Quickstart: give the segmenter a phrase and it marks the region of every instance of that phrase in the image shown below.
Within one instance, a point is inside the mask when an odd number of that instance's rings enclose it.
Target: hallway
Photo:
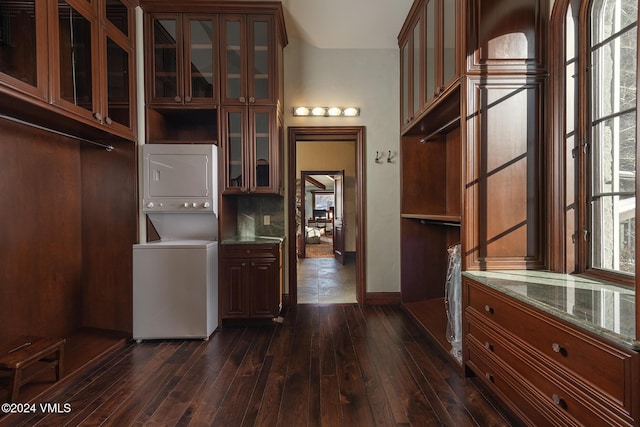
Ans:
[[[297,296],[299,304],[344,304],[357,303],[356,294],[356,261],[346,261],[344,266],[334,258],[304,258],[298,260],[297,269]]]

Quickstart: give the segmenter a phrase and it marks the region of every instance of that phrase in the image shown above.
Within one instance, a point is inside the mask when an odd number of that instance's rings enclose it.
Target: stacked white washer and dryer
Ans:
[[[142,146],[143,167],[143,208],[161,240],[133,245],[133,338],[139,342],[145,339],[174,339],[195,338],[208,339],[218,325],[218,279],[217,160],[217,146],[209,144],[146,144]]]

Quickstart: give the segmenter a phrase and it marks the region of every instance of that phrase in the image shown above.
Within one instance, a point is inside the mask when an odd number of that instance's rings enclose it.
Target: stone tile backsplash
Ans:
[[[238,226],[237,235],[240,237],[263,236],[283,237],[285,233],[284,202],[284,198],[277,196],[255,196],[253,197],[238,197],[238,204],[237,220]],[[268,215],[270,224],[265,224],[265,215]]]

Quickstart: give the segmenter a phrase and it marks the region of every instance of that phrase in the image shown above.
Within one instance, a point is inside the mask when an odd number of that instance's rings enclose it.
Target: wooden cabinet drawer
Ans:
[[[475,312],[468,315],[468,329],[467,342],[475,348],[480,349],[489,357],[493,357],[500,360],[511,369],[526,378],[531,385],[540,392],[542,402],[549,407],[555,407],[556,417],[560,413],[570,416],[585,425],[627,425],[631,423],[630,415],[617,405],[611,405],[609,399],[602,399],[602,395],[581,381],[575,381],[570,374],[554,372],[551,365],[534,350],[530,348],[517,338],[510,335],[492,322],[486,322],[481,318],[476,318]]]
[[[239,244],[235,245],[221,245],[220,256],[226,258],[278,258],[280,250],[280,245],[276,244]]]
[[[609,396],[611,400],[630,411],[632,406],[632,395],[631,384],[626,379],[631,377],[633,356],[588,335],[563,322],[544,315],[531,307],[517,302],[498,292],[485,289],[468,281],[468,309],[480,317],[497,323],[514,335],[519,337],[555,363],[554,368],[561,372],[567,370],[580,377],[584,381]]]
[[[554,425],[548,415],[544,416],[544,407],[537,406],[538,399],[534,398],[530,388],[525,381],[516,374],[508,372],[508,368],[503,367],[499,360],[483,353],[478,343],[470,342],[466,348],[468,361],[467,363],[483,382],[505,402],[525,425],[535,426]],[[566,417],[564,425],[577,425]]]

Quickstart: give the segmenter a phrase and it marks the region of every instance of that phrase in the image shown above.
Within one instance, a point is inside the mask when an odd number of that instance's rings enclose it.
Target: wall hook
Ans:
[[[382,156],[379,151],[376,151],[376,155],[375,160],[376,163],[382,163],[383,154]]]
[[[392,161],[395,157],[395,155],[394,157],[389,149],[387,160],[387,163],[392,163]]]

